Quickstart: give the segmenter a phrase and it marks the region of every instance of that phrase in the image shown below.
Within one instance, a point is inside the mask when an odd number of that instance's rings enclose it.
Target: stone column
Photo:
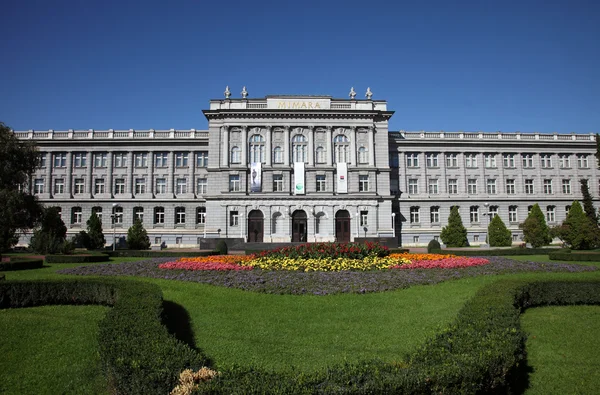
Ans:
[[[375,151],[374,136],[376,131],[375,128],[368,128],[368,163],[370,167],[374,166],[375,160]]]
[[[266,143],[266,148],[265,146],[266,152],[265,154],[266,158],[266,166],[271,168],[272,164],[272,155],[273,157],[272,148],[272,135],[273,137],[272,129],[273,129],[271,125],[267,125],[266,129],[267,131],[266,136],[267,134]]]
[[[248,163],[247,155],[248,149],[247,129],[246,125],[241,128],[241,138],[242,142],[241,153],[241,162],[242,166],[247,167]]]
[[[350,162],[351,166],[356,166],[356,150],[357,152],[356,144],[356,140],[357,134],[356,127],[352,127],[351,129],[350,146]]]
[[[314,167],[315,161],[314,162],[314,157],[315,143],[314,145],[315,133],[314,126],[310,125],[309,127],[308,140],[308,165],[312,167]]]
[[[66,186],[65,184],[66,192],[70,198],[73,196],[72,183],[73,178],[72,165],[72,152],[67,152],[66,156],[67,162],[67,170],[65,178]],[[52,161],[50,164],[53,165]]]
[[[333,151],[332,138],[332,128],[333,127],[329,126],[326,129],[326,136],[327,140],[326,147],[327,150],[326,155],[327,156],[326,160],[327,166],[332,166]]]
[[[224,125],[221,129],[222,131],[221,135],[222,147],[222,162],[221,160],[222,167],[228,167],[229,163],[229,127],[228,125]]]
[[[284,159],[284,165],[289,167],[290,163],[290,149],[291,145],[290,138],[290,128],[287,124],[284,128],[284,153],[283,151]]]
[[[87,178],[88,193],[88,197],[93,197],[93,178],[92,180],[93,172],[93,165],[94,165],[92,152],[88,152],[87,155],[87,170],[86,174]]]

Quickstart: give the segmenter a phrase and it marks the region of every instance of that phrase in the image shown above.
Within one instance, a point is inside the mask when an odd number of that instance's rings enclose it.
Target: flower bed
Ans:
[[[468,267],[484,265],[489,263],[489,259],[479,258],[457,257],[447,257],[445,258],[430,260],[415,260],[408,264],[398,265],[391,268],[400,269],[430,269],[434,268],[447,269],[464,268]]]
[[[201,270],[208,270],[227,271],[231,270],[235,271],[240,270],[252,270],[252,266],[244,266],[240,264],[253,258],[250,256],[220,255],[201,257],[189,258],[182,258],[176,261],[164,263],[159,265],[159,268],[163,269],[178,270],[188,270],[192,271]]]

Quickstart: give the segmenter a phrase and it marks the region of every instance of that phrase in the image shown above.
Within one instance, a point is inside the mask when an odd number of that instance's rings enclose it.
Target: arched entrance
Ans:
[[[248,215],[248,231],[247,242],[263,242],[264,228],[264,218],[263,213],[259,210],[252,210]]]
[[[346,210],[339,210],[335,216],[335,229],[336,233],[335,234],[337,242],[350,242],[350,213]]]
[[[302,210],[296,210],[292,215],[292,242],[307,242],[307,217],[306,213]]]

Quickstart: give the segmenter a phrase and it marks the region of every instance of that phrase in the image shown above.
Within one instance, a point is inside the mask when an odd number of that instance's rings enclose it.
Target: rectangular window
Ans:
[[[555,206],[547,206],[546,215],[546,221],[550,223],[555,222]]]
[[[467,168],[477,168],[477,155],[475,154],[466,154],[465,157],[465,164]]]
[[[417,207],[412,206],[414,207],[410,207],[410,223],[412,224],[421,222],[420,221],[420,209],[421,208]]]
[[[368,211],[360,211],[360,225],[361,227],[365,227],[368,226]]]
[[[274,174],[273,177],[273,191],[276,192],[282,192],[283,190],[283,175],[279,174]],[[319,186],[318,177],[320,176],[317,176],[317,191],[319,191]]]
[[[63,194],[64,192],[65,184],[65,180],[63,179],[55,179],[54,182],[54,194]]]
[[[429,179],[428,182],[428,192],[430,195],[433,194],[435,194],[434,195],[439,193],[438,186],[438,179]]]
[[[103,178],[99,178],[94,180],[94,194],[101,194],[105,193],[105,181]]]
[[[419,244],[419,236],[413,236],[413,243],[417,244],[418,242]]]
[[[544,194],[551,194],[553,193],[552,186],[552,180],[550,179],[544,179],[543,184]]]
[[[144,178],[136,178],[135,181],[135,194],[142,194],[146,193],[146,179]]]
[[[419,157],[418,159],[419,154],[417,153],[407,153],[406,156],[406,166],[409,167],[419,167]]]
[[[229,178],[229,191],[232,192],[239,192],[240,190],[240,176],[238,175],[230,175]]]
[[[578,166],[578,168],[588,168],[588,159],[587,155],[582,154],[577,156]]]
[[[509,222],[513,223],[517,223],[518,222],[517,211],[517,206],[509,206]]]
[[[498,206],[490,206],[488,211],[489,217],[490,220],[496,216],[498,215]]]
[[[94,156],[94,167],[97,168],[102,168],[107,166],[107,153],[94,153],[93,158]]]
[[[431,207],[430,210],[430,219],[431,223],[439,223],[440,221],[439,211],[439,207]]]
[[[155,182],[155,193],[158,194],[166,194],[167,190],[167,182],[165,178],[157,178]]]
[[[155,237],[154,244],[156,244],[160,245],[162,243],[161,238],[162,237]]]
[[[72,224],[75,224],[80,225],[82,222],[83,217],[82,212],[82,208],[80,207],[73,207],[72,210],[72,221],[71,219]]]
[[[232,226],[238,226],[239,222],[239,216],[238,211],[230,211],[229,225]]]
[[[148,154],[146,153],[135,153],[134,155],[134,159],[135,167],[138,168],[144,168],[148,166]]]
[[[418,194],[418,179],[409,179],[408,182],[408,193],[411,194]]]
[[[458,184],[457,179],[449,179],[448,182],[448,193],[451,194],[458,194]]]
[[[458,155],[455,153],[450,153],[446,154],[446,167],[451,167],[453,168],[458,167]]]
[[[206,207],[197,207],[196,212],[196,223],[199,224],[205,224],[206,216]]]
[[[154,224],[164,224],[165,220],[165,212],[164,207],[155,207],[154,210]]]
[[[496,194],[496,180],[494,179],[487,179],[487,193],[490,194]]]
[[[73,161],[73,167],[78,168],[82,168],[87,166],[87,153],[83,152],[75,152],[77,153],[73,153],[72,157]]]
[[[154,158],[155,156],[155,167],[158,168],[163,168],[168,166],[168,153],[166,152],[158,152],[160,153],[155,153]]]
[[[368,192],[369,190],[369,176],[367,175],[359,175],[359,192]]]
[[[115,153],[113,157],[114,160],[113,167],[118,168],[123,168],[127,167],[127,153]]]
[[[177,178],[176,181],[176,194],[178,195],[187,193],[187,179],[185,178]]]
[[[47,164],[47,154],[44,152],[40,152],[39,155],[39,167],[42,168],[46,168]]]
[[[74,181],[74,194],[81,194],[85,193],[85,186],[84,179],[80,178],[76,178]]]
[[[208,165],[208,151],[201,151],[196,153],[196,167],[201,167],[199,168],[207,167]]]
[[[496,168],[496,155],[494,154],[485,154],[485,158],[484,156],[485,162],[485,167],[488,168]]]
[[[507,179],[506,182],[506,193],[510,195],[514,195],[516,193],[515,184],[515,180],[513,179]]]
[[[44,179],[39,178],[34,180],[34,194],[43,194],[44,192]]]
[[[533,154],[522,154],[522,167],[525,168],[532,168],[534,167],[533,162]]]
[[[143,217],[144,211],[143,207],[134,207],[133,211],[134,219],[134,220],[138,220],[141,222],[143,222]]]
[[[477,179],[468,179],[467,186],[467,191],[469,195],[472,195],[477,194]]]
[[[175,161],[176,167],[188,167],[188,153],[186,152],[176,152],[175,155]]]
[[[503,154],[503,164],[504,168],[515,168],[515,155],[513,154]]]
[[[439,167],[438,160],[438,154],[436,153],[429,153],[427,154],[426,155],[426,166],[429,168],[434,168]]]
[[[563,169],[570,168],[570,156],[565,154],[561,154],[559,157],[559,167]]]
[[[112,215],[114,224],[117,225],[122,224],[123,222],[123,207],[119,206],[113,208],[113,213]]]
[[[569,179],[563,179],[562,182],[562,190],[563,194],[571,194],[571,180]]]
[[[526,179],[525,182],[525,194],[534,194],[534,180],[532,179]]]
[[[115,189],[114,193],[117,194],[124,194],[125,192],[125,179],[121,178],[117,178],[116,180],[115,178]]]
[[[66,153],[55,153],[53,156],[53,167],[57,168],[61,168],[66,167],[67,158],[66,157]]]
[[[317,175],[316,178],[316,191],[319,192],[325,192],[326,190],[326,176],[324,175]]]
[[[544,168],[552,168],[552,162],[551,155],[547,154],[543,154],[542,156],[541,154],[541,167]]]
[[[175,207],[175,224],[185,224],[185,207]]]
[[[198,178],[197,181],[197,193],[198,195],[202,195],[207,194],[207,178]]]
[[[94,212],[99,219],[101,223],[102,221],[102,207],[92,207],[92,212],[93,214]]]
[[[477,206],[471,206],[470,209],[470,222],[473,223],[479,223],[479,207]]]

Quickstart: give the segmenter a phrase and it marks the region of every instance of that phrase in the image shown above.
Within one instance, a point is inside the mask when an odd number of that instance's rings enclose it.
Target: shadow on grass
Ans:
[[[508,384],[512,394],[524,394],[530,385],[530,376],[535,370],[528,363],[527,355],[518,366],[513,368],[509,374],[507,378]]]
[[[208,366],[212,366],[213,362],[211,358],[207,356],[203,351],[196,346],[194,333],[191,324],[190,316],[185,308],[180,304],[167,300],[163,300],[163,315],[162,319],[169,332],[179,340],[187,344],[191,348],[203,355]]]

